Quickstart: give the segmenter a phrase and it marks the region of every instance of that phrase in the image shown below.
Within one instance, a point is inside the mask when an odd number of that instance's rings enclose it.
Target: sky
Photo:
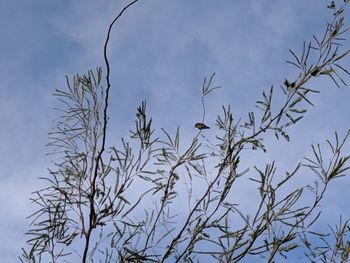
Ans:
[[[254,104],[262,92],[272,85],[279,86],[285,78],[295,77],[296,69],[284,62],[290,58],[289,48],[301,53],[302,43],[323,32],[331,12],[326,9],[327,1],[311,0],[278,0],[274,1],[254,0],[200,0],[142,0],[128,10],[113,30],[108,52],[111,64],[110,131],[108,139],[109,144],[119,143],[121,136],[125,137],[133,126],[136,107],[145,99],[156,129],[164,128],[173,134],[179,125],[185,142],[195,134],[194,123],[201,119],[202,110],[200,98],[203,79],[216,72],[214,83],[223,87],[206,99],[207,112],[206,119],[207,125],[215,128],[215,117],[221,112],[221,105],[230,104],[236,118],[245,117],[248,111],[254,110]],[[47,169],[51,164],[47,152],[48,133],[53,127],[53,119],[58,116],[54,109],[58,104],[53,94],[55,89],[66,89],[65,75],[72,77],[77,73],[82,74],[99,66],[104,67],[103,46],[109,23],[128,1],[92,0],[14,0],[0,2],[0,48],[1,52],[0,71],[0,161],[0,254],[3,262],[18,262],[17,257],[25,241],[29,222],[26,218],[35,208],[29,201],[31,192],[40,188],[41,183],[37,177],[47,176]],[[332,137],[336,130],[342,136],[350,127],[349,107],[350,87],[337,88],[325,77],[312,84],[322,92],[312,97],[315,107],[311,107],[305,119],[290,130],[291,143],[270,141],[271,151],[261,163],[277,159],[281,167],[292,168],[303,156],[311,154],[310,144],[322,142]],[[330,222],[336,220],[340,212],[345,217],[350,217],[350,210],[344,200],[350,185],[350,177],[340,179],[330,190],[323,205],[327,208],[323,221]],[[350,59],[345,59],[343,65],[350,69]],[[249,198],[249,193],[241,193],[242,199]],[[349,27],[350,22],[348,9],[346,23]],[[349,49],[350,39],[345,45]]]

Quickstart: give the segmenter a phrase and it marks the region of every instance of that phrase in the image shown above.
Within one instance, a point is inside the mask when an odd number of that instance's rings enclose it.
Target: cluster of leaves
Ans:
[[[313,105],[309,94],[319,92],[308,87],[311,79],[326,75],[338,86],[345,83],[340,72],[350,73],[338,63],[349,54],[349,50],[342,51],[344,28],[343,10],[348,1],[344,1],[344,6],[338,9],[333,1],[329,6],[334,11],[333,20],[327,27],[323,36],[303,45],[303,50],[300,56],[291,50],[293,61],[287,62],[297,67],[298,73],[294,80],[284,80],[282,86],[283,100],[276,99],[273,86],[256,103],[258,111],[249,113],[246,121],[235,121],[230,107],[223,107],[223,113],[217,117],[216,141],[210,142],[209,150],[202,141],[203,135],[200,130],[187,146],[180,146],[180,128],[173,136],[163,129],[157,136],[147,115],[145,101],[137,110],[135,128],[130,131],[130,141],[122,139],[120,146],[112,146],[105,150],[108,119],[107,114],[110,71],[106,51],[111,27],[125,10],[111,24],[105,46],[105,55],[107,67],[107,87],[105,92],[101,85],[102,74],[101,69],[74,78],[72,84],[67,81],[69,91],[57,91],[56,95],[63,104],[61,109],[63,113],[50,137],[49,145],[59,157],[55,162],[55,170],[51,170],[49,176],[43,178],[49,186],[35,192],[32,201],[38,205],[38,210],[31,216],[32,226],[28,233],[32,237],[28,240],[29,250],[23,250],[22,262],[58,262],[64,260],[77,261],[77,256],[83,262],[194,262],[210,256],[210,261],[225,262],[237,262],[249,256],[262,256],[270,263],[279,257],[286,258],[295,249],[302,249],[311,262],[319,260],[324,262],[347,261],[350,249],[348,220],[331,229],[335,240],[332,244],[324,234],[310,230],[320,216],[318,208],[330,183],[345,174],[350,169],[349,162],[350,157],[342,154],[345,143],[350,135],[350,130],[341,140],[336,133],[334,142],[327,141],[331,151],[331,157],[328,161],[324,160],[320,145],[312,146],[313,157],[307,158],[282,177],[274,161],[263,168],[255,167],[254,173],[242,166],[241,159],[244,151],[267,150],[264,144],[264,135],[270,132],[289,141],[287,129],[302,119],[307,111],[307,104]],[[258,192],[257,206],[252,215],[245,214],[239,206],[232,201],[232,187],[249,173],[252,184],[257,184]],[[287,192],[283,189],[300,172],[305,167],[317,175],[314,184],[296,188]],[[218,87],[213,87],[213,74],[202,87],[203,123],[205,118],[205,97]],[[311,241],[315,235],[325,242],[326,246],[314,246]],[[307,191],[314,197],[306,203],[303,197]]]

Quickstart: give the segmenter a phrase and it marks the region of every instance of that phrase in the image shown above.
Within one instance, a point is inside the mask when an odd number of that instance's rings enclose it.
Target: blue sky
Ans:
[[[215,83],[224,87],[207,99],[207,124],[213,127],[222,104],[231,104],[234,114],[239,118],[254,109],[254,103],[260,96],[261,92],[272,84],[277,86],[287,77],[295,76],[295,69],[284,62],[289,58],[288,48],[301,52],[302,42],[311,39],[312,34],[321,35],[331,14],[325,7],[328,1],[310,0],[278,0],[274,1],[254,0],[200,0],[142,0],[130,9],[114,29],[109,47],[112,77],[109,143],[119,142],[121,136],[125,136],[133,125],[136,108],[142,100],[146,100],[156,128],[164,127],[171,133],[180,125],[184,141],[188,140],[194,133],[193,124],[201,118],[200,92],[203,78],[216,72]],[[107,28],[113,17],[128,1],[56,0],[13,0],[0,2],[1,59],[0,64],[0,139],[1,143],[0,152],[1,163],[0,176],[0,254],[5,262],[15,262],[25,239],[24,233],[30,223],[24,218],[34,210],[29,201],[30,193],[40,187],[37,177],[46,176],[50,161],[45,146],[56,112],[52,109],[59,104],[52,95],[55,89],[65,89],[65,75],[82,74],[103,64],[103,46]],[[329,80],[323,79],[314,83],[322,92],[313,99],[315,106],[299,124],[291,129],[291,143],[271,143],[271,151],[262,163],[277,159],[281,167],[290,168],[304,156],[311,153],[309,145],[332,137],[335,130],[343,135],[350,126],[349,107],[350,91],[348,87],[336,89]],[[336,219],[341,211],[345,217],[350,217],[350,211],[341,193],[348,193],[350,178],[343,178],[329,190],[325,203],[325,222]],[[350,69],[350,59],[343,64]],[[248,198],[248,194],[241,193],[242,198]],[[345,23],[350,25],[350,14]],[[346,45],[350,47],[350,39]]]

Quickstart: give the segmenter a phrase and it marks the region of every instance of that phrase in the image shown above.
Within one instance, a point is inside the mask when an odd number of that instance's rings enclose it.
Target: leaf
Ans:
[[[329,75],[333,73],[334,72],[333,69],[327,69],[322,71],[318,74],[323,75]]]

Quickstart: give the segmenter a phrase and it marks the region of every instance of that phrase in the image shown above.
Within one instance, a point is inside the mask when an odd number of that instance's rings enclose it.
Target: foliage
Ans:
[[[319,144],[312,146],[312,157],[307,157],[282,177],[274,161],[262,168],[255,167],[253,172],[243,166],[241,159],[243,152],[249,152],[253,155],[258,150],[266,152],[264,139],[269,133],[289,141],[288,128],[301,120],[312,103],[310,94],[319,92],[308,87],[310,80],[323,76],[329,77],[337,87],[345,83],[342,74],[350,74],[340,63],[350,52],[342,48],[344,29],[344,8],[348,1],[338,9],[333,0],[328,7],[334,12],[332,21],[327,26],[323,36],[304,43],[301,56],[290,50],[292,60],[287,62],[296,67],[297,77],[291,80],[285,79],[280,87],[283,92],[283,100],[276,99],[275,87],[271,86],[256,103],[257,111],[248,113],[247,119],[235,120],[229,106],[223,106],[222,113],[217,117],[216,140],[210,141],[199,131],[188,146],[182,146],[179,127],[174,136],[163,129],[160,133],[152,128],[152,119],[146,114],[146,101],[137,108],[135,127],[130,133],[130,140],[122,139],[120,146],[105,146],[108,127],[108,97],[110,86],[110,69],[107,54],[107,46],[112,26],[136,0],[127,5],[109,27],[104,50],[107,69],[106,78],[107,89],[102,88],[102,69],[98,68],[82,76],[78,75],[70,82],[67,77],[68,91],[56,91],[55,95],[62,102],[61,117],[56,120],[56,127],[49,137],[49,146],[55,156],[55,169],[49,171],[49,176],[40,179],[47,181],[47,187],[34,192],[32,200],[39,209],[29,217],[32,223],[29,231],[28,250],[23,249],[22,262],[66,262],[78,257],[84,262],[199,262],[208,256],[212,262],[237,262],[252,256],[261,256],[271,263],[280,258],[286,258],[294,252],[303,253],[312,262],[347,262],[350,254],[349,221],[341,218],[337,226],[329,226],[333,239],[325,234],[312,231],[312,226],[318,221],[321,213],[318,208],[330,183],[349,172],[349,156],[342,153],[346,141],[350,135],[350,129],[341,139],[336,132],[333,140],[326,141],[330,149],[329,160],[325,160],[322,148]],[[233,202],[232,189],[237,182],[250,175],[250,183],[257,184],[258,197],[254,214],[245,214],[242,208]],[[307,173],[305,168],[315,173],[315,183],[291,189],[291,180],[301,173]],[[213,76],[204,81],[202,89],[203,123],[205,122],[205,98],[218,87],[213,87]],[[318,236],[325,246],[313,245],[314,236]]]

